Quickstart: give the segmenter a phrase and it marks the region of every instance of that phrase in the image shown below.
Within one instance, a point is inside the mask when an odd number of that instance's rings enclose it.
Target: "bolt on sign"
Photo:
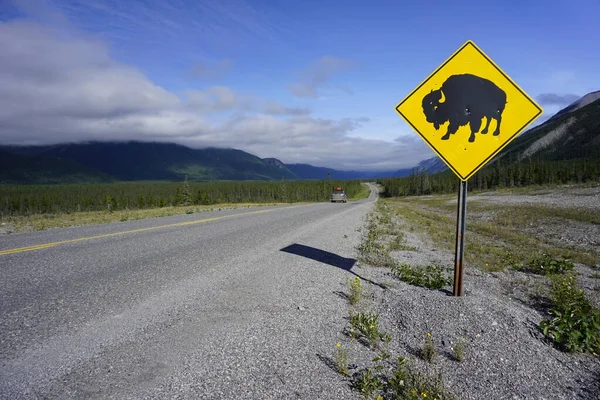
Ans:
[[[542,108],[533,100],[475,44],[469,40],[453,54],[402,101],[395,107],[398,113],[422,138],[460,179],[465,182],[497,154],[543,112]]]

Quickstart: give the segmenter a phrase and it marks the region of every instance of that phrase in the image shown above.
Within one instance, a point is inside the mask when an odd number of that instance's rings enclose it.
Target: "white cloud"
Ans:
[[[239,92],[226,86],[214,86],[204,90],[188,90],[179,96],[153,83],[137,69],[117,62],[110,57],[108,49],[102,42],[82,36],[62,33],[47,27],[23,21],[0,23],[0,137],[0,144],[45,144],[97,140],[150,140],[180,143],[192,147],[218,146],[239,148],[262,157],[276,157],[285,162],[300,162],[340,169],[393,169],[413,166],[422,159],[430,156],[429,152],[402,141],[389,142],[347,136],[367,122],[364,118],[349,118],[337,120],[314,118],[308,109],[289,107],[254,94]],[[327,67],[315,82],[325,82],[330,73],[346,64],[332,59],[324,63]]]
[[[350,69],[354,65],[350,60],[328,56],[324,56],[319,59],[310,66],[302,75],[299,83],[289,85],[290,92],[299,97],[318,97],[318,88],[326,87],[333,75],[340,72]],[[349,94],[352,92],[345,88],[339,87],[337,88]]]

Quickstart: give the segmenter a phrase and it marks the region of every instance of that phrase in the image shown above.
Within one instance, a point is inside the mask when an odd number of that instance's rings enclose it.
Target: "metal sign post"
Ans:
[[[464,263],[464,237],[465,231],[466,211],[467,181],[460,181],[459,188],[457,206],[457,224],[456,233],[455,254],[454,285],[453,296],[462,296]]]

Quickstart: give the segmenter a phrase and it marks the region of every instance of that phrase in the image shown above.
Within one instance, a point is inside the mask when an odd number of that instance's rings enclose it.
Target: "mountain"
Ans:
[[[278,180],[284,177],[288,179],[300,179],[282,164],[277,165],[240,150],[215,148],[195,149],[170,143],[131,142],[98,142],[44,146],[0,146],[0,151],[23,155],[33,156],[43,159],[51,158],[71,161],[93,171],[110,176],[117,180],[127,181],[140,180],[182,180],[185,174],[191,180]],[[7,162],[6,168],[13,169]]]
[[[556,119],[569,113],[573,112],[594,102],[600,99],[600,89],[599,91],[595,91],[587,94],[582,97],[561,110],[551,117],[548,121]]]
[[[347,170],[339,170],[323,167],[319,167],[308,164],[286,164],[287,168],[295,174],[303,179],[328,179],[328,174],[331,173],[331,179],[349,180],[350,179],[370,179],[392,177],[407,176],[410,172],[410,170],[389,171],[369,171]]]
[[[578,160],[592,160],[600,163],[600,91],[589,94],[559,112],[542,124],[517,137],[495,158],[516,162],[534,158],[538,160],[551,161]]]
[[[54,157],[44,157],[21,154],[17,154],[0,151],[0,184],[21,184],[25,183],[38,184],[79,183],[106,183],[116,181],[111,176],[89,168],[74,161],[66,159],[62,159]]]
[[[422,161],[415,167],[419,170],[424,169],[430,174],[432,174],[448,170],[448,168],[439,156],[435,156],[430,158]]]
[[[436,155],[436,156],[423,160],[414,168],[410,169],[404,169],[396,171],[393,176],[396,177],[402,177],[407,176],[416,169],[419,172],[423,170],[427,171],[428,174],[433,174],[444,171],[449,170],[445,163]]]
[[[178,144],[149,142],[129,141],[125,142],[100,142],[74,143],[40,146],[0,146],[0,151],[13,156],[4,156],[2,161],[3,171],[0,182],[5,183],[57,183],[66,182],[73,183],[119,181],[156,180],[179,181],[187,174],[189,180],[272,180],[327,179],[330,171],[332,179],[373,179],[381,177],[402,176],[408,175],[411,170],[389,171],[344,171],[304,164],[286,164],[275,158],[261,158],[237,149],[210,148],[192,149]]]

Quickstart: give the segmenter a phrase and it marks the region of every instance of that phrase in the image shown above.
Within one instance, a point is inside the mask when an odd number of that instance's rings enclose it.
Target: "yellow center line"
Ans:
[[[117,232],[93,236],[54,242],[17,248],[9,249],[0,251],[0,256],[17,253],[38,250],[48,248],[63,244],[79,242],[102,238],[103,238],[141,232],[165,228],[185,226],[209,222],[233,217],[257,214],[280,210],[281,208],[273,208],[275,209],[262,210],[216,217],[184,222],[162,225],[126,231]],[[304,204],[287,207],[282,207],[285,209],[289,209],[306,206],[314,205],[319,203],[314,203],[312,204]]]

